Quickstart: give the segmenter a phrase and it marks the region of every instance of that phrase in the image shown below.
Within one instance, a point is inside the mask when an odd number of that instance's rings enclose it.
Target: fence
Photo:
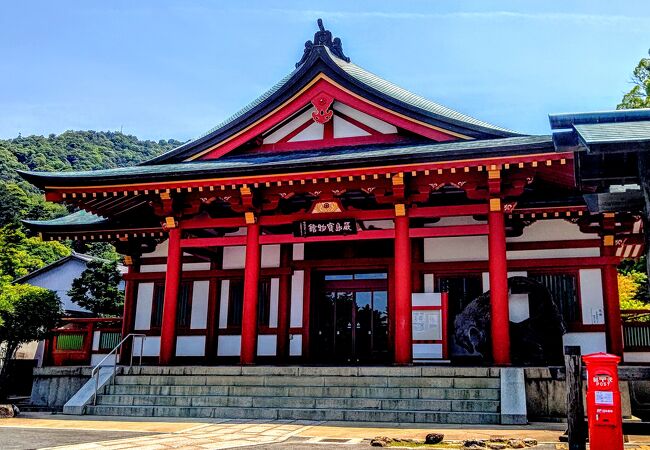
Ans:
[[[650,310],[622,310],[621,315],[623,322],[624,349],[628,352],[646,352],[650,351]]]
[[[121,326],[122,318],[65,318],[62,326],[51,331],[52,335],[45,343],[44,365],[62,366],[67,365],[90,365],[97,358],[110,352],[119,342],[121,338]]]

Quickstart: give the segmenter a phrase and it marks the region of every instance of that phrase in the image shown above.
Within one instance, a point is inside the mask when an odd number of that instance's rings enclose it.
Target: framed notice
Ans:
[[[611,391],[595,391],[595,404],[602,405],[613,405],[614,403],[614,393]]]
[[[435,341],[442,340],[442,310],[415,310],[412,312],[413,340]]]

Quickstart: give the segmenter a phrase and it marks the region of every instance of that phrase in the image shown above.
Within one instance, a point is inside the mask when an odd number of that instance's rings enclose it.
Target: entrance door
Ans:
[[[373,363],[385,362],[388,358],[388,318],[387,273],[357,273],[355,274],[328,274],[323,276],[323,282],[314,298],[313,337],[314,348],[311,353],[317,362],[344,364]]]

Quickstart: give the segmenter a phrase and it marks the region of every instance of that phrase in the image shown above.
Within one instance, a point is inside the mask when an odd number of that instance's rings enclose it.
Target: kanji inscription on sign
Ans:
[[[310,221],[310,220],[295,222],[294,225],[294,235],[298,237],[310,237],[323,236],[342,235],[357,234],[357,225],[355,219],[333,219],[331,220],[326,220]]]

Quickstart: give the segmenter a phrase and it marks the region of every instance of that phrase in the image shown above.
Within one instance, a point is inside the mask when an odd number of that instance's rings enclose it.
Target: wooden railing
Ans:
[[[62,326],[52,330],[52,336],[45,342],[44,365],[62,366],[67,365],[91,365],[94,355],[103,355],[109,353],[121,339],[121,326],[122,318],[64,318]]]
[[[646,352],[650,351],[650,310],[622,310],[621,313],[623,324],[624,350],[628,352]]]

